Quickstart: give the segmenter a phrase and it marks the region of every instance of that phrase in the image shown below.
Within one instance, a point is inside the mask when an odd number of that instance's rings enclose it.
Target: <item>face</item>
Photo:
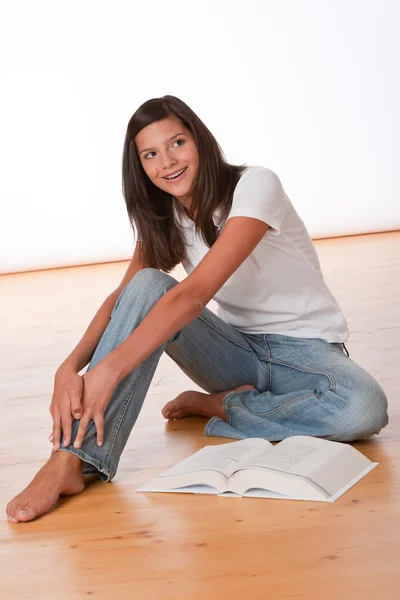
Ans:
[[[191,134],[176,117],[169,117],[162,120],[152,123],[140,131],[135,140],[141,163],[148,177],[156,186],[172,195],[187,208],[190,208],[192,186],[198,171],[199,160],[197,148]]]

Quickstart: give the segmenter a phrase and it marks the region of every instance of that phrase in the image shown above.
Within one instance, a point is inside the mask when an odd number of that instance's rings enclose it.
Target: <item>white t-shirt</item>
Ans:
[[[245,169],[235,189],[229,218],[236,216],[252,217],[263,221],[271,227],[254,250],[217,293],[214,298],[218,305],[218,317],[243,332],[251,334],[269,333],[304,338],[320,338],[330,342],[345,342],[348,338],[347,323],[334,297],[324,281],[316,251],[306,227],[283,190],[280,180],[274,172],[266,168],[254,166]],[[188,217],[179,215],[175,209],[175,218],[183,229],[187,245],[187,255],[182,264],[187,274],[191,273],[209,250],[199,234],[195,233],[194,224]],[[214,223],[220,229],[224,226],[217,210],[213,216]]]

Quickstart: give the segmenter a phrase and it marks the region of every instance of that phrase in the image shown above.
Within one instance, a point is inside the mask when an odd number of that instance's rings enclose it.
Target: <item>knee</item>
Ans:
[[[161,295],[179,282],[171,276],[159,270],[152,268],[146,268],[139,270],[127,285],[125,289],[146,289],[147,291],[151,291],[155,290],[159,291]]]
[[[388,423],[388,401],[385,393],[379,384],[370,376],[367,377],[354,388],[348,403],[347,414],[343,424],[344,426],[343,441],[351,441],[361,439],[366,439],[374,434],[378,434]]]
[[[137,272],[131,280],[125,287],[121,293],[114,307],[114,311],[122,304],[126,307],[130,305],[139,306],[147,305],[151,307],[170,289],[179,282],[169,275],[156,269],[150,268],[146,268]]]
[[[388,401],[385,393],[379,384],[374,379],[374,383],[367,388],[366,393],[366,397],[362,407],[364,417],[363,422],[364,427],[360,429],[358,439],[362,439],[378,433],[388,424]]]

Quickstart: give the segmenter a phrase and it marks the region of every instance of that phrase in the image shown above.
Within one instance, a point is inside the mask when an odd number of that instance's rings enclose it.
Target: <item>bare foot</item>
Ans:
[[[57,499],[59,495],[73,495],[81,492],[84,488],[84,482],[82,468],[82,461],[76,456],[68,452],[61,451],[52,454],[48,462],[43,466],[28,486],[8,504],[6,511],[9,519],[12,523],[17,523],[21,521],[28,521],[48,511]]]
[[[225,421],[228,421],[222,405],[222,400],[230,391],[226,391],[214,394],[210,394],[194,391],[185,391],[177,396],[175,399],[169,402],[163,407],[162,412],[163,416],[168,419],[178,419],[190,416],[200,416],[211,417],[215,416],[219,417]],[[231,391],[246,391],[256,389],[253,385],[242,385]]]

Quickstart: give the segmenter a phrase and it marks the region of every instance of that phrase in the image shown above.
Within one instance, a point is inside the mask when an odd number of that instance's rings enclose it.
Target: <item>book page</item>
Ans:
[[[246,464],[246,468],[261,467],[275,471],[305,478],[314,484],[322,491],[329,496],[334,494],[361,471],[371,465],[371,461],[350,445],[307,436],[294,436],[284,440],[275,446],[271,451],[264,455],[260,453],[251,457],[250,461]]]
[[[272,444],[265,440],[256,438],[250,438],[235,442],[214,446],[206,446],[197,452],[166,471],[159,476],[160,478],[178,476],[205,470],[213,470],[227,477],[236,470],[244,463],[251,459],[251,455],[259,453],[262,448],[263,455],[272,449]]]
[[[245,467],[256,466],[263,466],[285,472],[296,472],[296,465],[314,454],[318,452],[318,445],[308,443],[297,443],[291,440],[295,438],[288,438],[276,445],[267,455],[261,453],[251,457]]]

